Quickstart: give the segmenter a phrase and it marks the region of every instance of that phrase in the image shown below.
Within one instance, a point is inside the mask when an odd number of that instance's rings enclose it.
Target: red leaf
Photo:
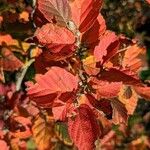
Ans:
[[[12,72],[19,69],[23,66],[23,64],[10,50],[6,48],[2,48],[1,52],[2,58],[0,58],[0,67],[4,68],[2,69],[6,71],[11,71]]]
[[[67,105],[65,102],[58,100],[54,102],[56,103],[54,104],[52,110],[54,118],[57,122],[57,120],[61,121],[65,121],[67,114],[67,108],[70,104],[67,103]]]
[[[44,16],[49,22],[52,22],[53,19],[56,20],[57,24],[64,26],[66,26],[68,21],[70,20],[70,14],[71,16],[70,7],[68,3],[68,0],[38,0],[38,8]]]
[[[78,148],[78,149],[83,150],[91,150],[95,148],[95,144],[94,143],[100,134],[99,130],[99,126],[98,125],[95,117],[92,111],[88,105],[83,104],[82,106],[81,104],[77,111],[77,116],[73,119],[70,118],[68,122],[69,132],[70,136],[72,139],[74,143]]]
[[[72,19],[75,23],[78,28],[79,28],[80,32],[84,32],[88,30],[94,23],[99,14],[100,9],[102,5],[103,0],[87,0],[89,1],[85,0],[70,0],[70,4],[72,13]]]
[[[110,101],[106,99],[102,99],[98,100],[94,98],[95,97],[89,94],[87,95],[86,95],[88,99],[88,100],[87,104],[89,102],[93,107],[99,110],[104,112],[109,118],[111,114],[112,116],[112,109]]]
[[[35,11],[33,15],[34,24],[38,27],[41,27],[45,24],[49,22],[44,16],[38,9],[35,9]]]
[[[75,49],[74,50],[75,37],[72,32],[68,30],[68,29],[64,27],[60,27],[49,23],[50,24],[47,24],[43,26],[42,27],[42,28],[36,30],[35,35],[40,43],[41,44],[47,48],[50,49],[51,52],[56,53],[57,53],[63,50],[63,51],[67,49],[69,51],[74,51]]]
[[[131,85],[141,85],[141,81],[136,77],[129,72],[128,71],[120,70],[119,70],[115,68],[112,68],[106,71],[103,71],[101,74],[100,78],[101,80],[105,80],[109,82],[123,82],[124,84]]]
[[[109,82],[101,80],[99,80],[95,78],[91,78],[90,82],[92,86],[93,89],[95,90],[96,94],[95,93],[96,99],[100,100],[98,99],[104,98],[108,99],[110,98],[117,97],[120,91],[122,83],[120,82]]]
[[[31,99],[36,101],[39,104],[45,105],[49,103],[49,105],[51,105],[56,97],[57,97],[57,94],[63,94],[61,93],[71,92],[77,89],[78,85],[78,78],[70,73],[68,72],[64,69],[57,67],[52,67],[45,75],[41,75],[37,78],[36,79],[37,83],[34,85],[28,88],[28,94]]]
[[[99,15],[97,19],[91,28],[83,34],[81,39],[82,43],[88,47],[92,45],[90,44],[96,43],[100,40],[99,39],[105,31],[106,30],[106,26],[104,18],[103,19],[102,15]]]
[[[57,120],[61,121],[65,121],[68,114],[74,107],[73,106],[73,102],[76,97],[73,92],[71,93],[65,93],[63,94],[54,102],[52,110],[54,118],[57,122]]]
[[[116,47],[112,46],[112,44],[113,44],[117,41],[118,44],[118,38],[115,34],[114,32],[107,31],[105,34],[105,35],[100,38],[100,42],[99,42],[98,46],[95,47],[94,51],[94,55],[96,58],[98,62],[99,60],[102,64],[104,56],[106,57],[109,53],[110,51],[111,53],[111,57],[115,54],[117,50]],[[112,49],[109,49],[110,48]]]

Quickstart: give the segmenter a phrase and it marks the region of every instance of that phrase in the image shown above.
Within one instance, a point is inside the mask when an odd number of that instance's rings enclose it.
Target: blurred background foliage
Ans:
[[[139,42],[139,44],[145,45],[147,49],[147,60],[150,67],[150,6],[143,0],[105,0],[104,7],[103,5],[102,13],[106,21],[108,29],[112,30],[119,34],[124,34],[128,37],[137,39]],[[10,34],[13,38],[23,40],[32,36],[33,36],[35,30],[32,18],[32,15],[34,8],[35,1],[29,0],[0,0],[0,32]],[[128,134],[125,136],[119,133],[121,132],[117,126],[112,129],[118,134],[117,138],[116,149],[130,149],[130,143],[135,144],[135,150],[146,150],[147,148],[145,143],[149,142],[145,140],[150,140],[150,103],[143,100],[140,100],[137,108],[133,116],[129,120],[127,131]],[[141,77],[144,81],[146,80],[150,80],[150,68],[147,68],[145,68],[141,73]],[[32,65],[28,71],[25,77],[25,81],[30,80],[35,73]],[[34,150],[35,148],[34,142],[32,140],[28,140],[28,146],[29,150]],[[63,142],[58,145],[58,149],[69,149],[69,147],[62,147]],[[8,80],[15,80],[13,74],[8,75]],[[21,15],[24,12],[28,12],[22,18]],[[3,17],[3,21],[1,20],[1,16]],[[150,84],[150,82],[147,83]]]

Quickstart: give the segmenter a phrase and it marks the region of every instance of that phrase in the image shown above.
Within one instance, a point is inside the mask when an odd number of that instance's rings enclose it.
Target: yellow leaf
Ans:
[[[45,117],[41,116],[38,116],[34,123],[33,128],[32,126],[33,137],[35,141],[35,143],[36,143],[39,150],[44,150],[51,149],[53,145],[52,144],[51,140],[54,135],[53,129],[54,129],[53,125],[53,121],[51,120],[52,121],[48,121]]]
[[[123,86],[121,90],[120,91],[119,95],[119,99],[124,105],[125,103],[125,106],[128,112],[128,114],[132,115],[133,114],[135,109],[137,105],[138,100],[138,96],[136,92],[131,87],[127,86]]]
[[[92,75],[97,75],[99,73],[100,69],[96,67],[96,58],[95,57],[91,55],[92,56],[90,56],[83,60],[83,66],[87,74]]]

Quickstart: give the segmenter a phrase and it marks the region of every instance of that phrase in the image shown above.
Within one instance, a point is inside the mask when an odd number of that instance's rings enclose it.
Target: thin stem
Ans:
[[[16,82],[16,91],[19,91],[21,87],[22,82],[28,69],[30,66],[35,60],[36,59],[32,59],[30,60],[23,66],[22,71]]]

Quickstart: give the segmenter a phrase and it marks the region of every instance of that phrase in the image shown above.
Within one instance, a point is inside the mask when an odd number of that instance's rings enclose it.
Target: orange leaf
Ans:
[[[119,94],[119,99],[124,105],[125,103],[125,106],[127,110],[129,115],[132,115],[134,112],[136,108],[138,100],[138,96],[134,89],[128,86],[123,86]]]
[[[5,44],[10,45],[14,43],[14,39],[10,36],[12,35],[1,33],[0,34],[0,45],[4,44],[5,42]]]
[[[138,95],[144,98],[145,99],[150,100],[150,87],[142,86],[136,86],[132,87],[134,88]]]
[[[29,13],[27,11],[23,11],[23,12],[19,14],[19,20],[23,21],[24,22],[28,22],[29,20]]]
[[[128,48],[125,52],[125,54],[123,60],[122,65],[124,68],[128,68],[132,71],[135,72],[139,72],[141,68],[145,67],[147,63],[146,62],[146,49],[144,47],[140,47],[136,44]]]
[[[8,71],[12,71],[12,72],[19,69],[23,66],[23,64],[10,50],[6,48],[2,48],[1,53],[2,57],[0,59],[0,67],[4,68],[3,69],[3,70]]]
[[[96,62],[97,64],[95,57],[91,55],[92,56],[90,56],[85,59],[83,59],[83,65],[84,69],[88,75],[96,75],[100,72],[100,68],[97,68],[96,66]]]
[[[53,131],[53,122],[51,122],[47,120],[46,120],[40,116],[38,116],[34,123],[33,128],[32,126],[33,137],[35,141],[35,142],[37,145],[38,149],[43,150],[50,149],[52,148],[52,144],[51,140],[54,134]]]

